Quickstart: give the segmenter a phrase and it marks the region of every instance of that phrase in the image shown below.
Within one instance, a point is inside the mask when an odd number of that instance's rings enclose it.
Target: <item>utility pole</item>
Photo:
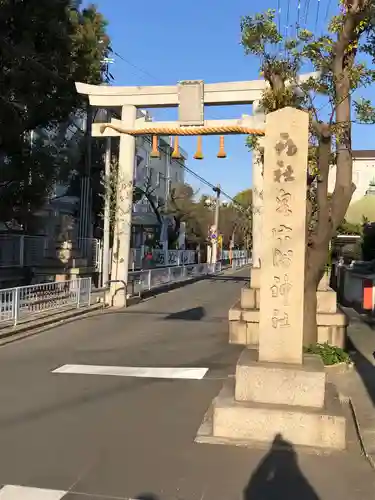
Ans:
[[[92,209],[91,204],[91,156],[92,134],[91,135],[93,115],[91,106],[88,105],[86,113],[86,122],[85,139],[86,143],[85,166],[84,172],[81,179],[80,215],[79,216],[79,243],[80,249],[83,255],[86,256],[88,251],[88,239],[91,233],[91,221],[92,217],[91,210]]]
[[[111,203],[110,196],[111,187],[108,183],[112,182],[111,175],[111,138],[109,135],[106,139],[105,162],[105,189],[103,235],[103,248],[102,271],[102,286],[106,287],[109,280],[109,267],[110,245],[110,201]],[[107,122],[111,121],[111,115],[109,110],[107,110]]]
[[[108,184],[114,180],[111,177],[111,138],[109,135],[106,139],[105,158],[105,187],[104,210],[103,232],[102,263],[102,286],[106,287],[109,281],[110,234],[111,224],[111,206],[110,208],[112,187]],[[103,65],[103,73],[104,81],[103,85],[110,85],[111,77],[109,70],[109,64],[114,64],[114,58],[104,57],[101,61]],[[106,117],[108,124],[111,120],[111,112],[107,108]],[[99,43],[103,43],[102,39]]]
[[[219,226],[219,220],[220,202],[221,187],[218,183],[217,187],[213,188],[213,190],[216,194],[215,206],[214,227],[215,234],[216,238],[212,239],[212,249],[211,262],[216,265],[217,260],[218,248]]]

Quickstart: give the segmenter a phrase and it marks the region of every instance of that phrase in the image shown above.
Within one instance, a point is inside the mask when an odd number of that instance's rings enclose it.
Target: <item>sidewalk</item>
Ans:
[[[375,324],[369,322],[367,317],[358,313],[354,309],[343,307],[343,309],[350,319],[350,323],[348,327],[348,345],[354,364],[354,368],[348,372],[338,375],[332,375],[334,383],[338,386],[340,392],[351,399],[352,406],[361,440],[364,453],[375,470],[375,361],[374,357],[375,347]]]

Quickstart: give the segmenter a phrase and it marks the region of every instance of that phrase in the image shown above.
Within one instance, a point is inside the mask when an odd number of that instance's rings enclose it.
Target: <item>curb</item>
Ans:
[[[78,318],[85,317],[104,310],[105,308],[103,303],[97,303],[83,309],[71,310],[61,313],[56,313],[55,315],[20,324],[18,327],[11,327],[0,331],[0,347],[8,344],[37,334],[49,329],[57,327],[62,324],[74,321]]]
[[[373,453],[368,451],[368,448],[364,434],[359,423],[358,413],[354,404],[352,398],[348,398],[349,400],[349,404],[352,414],[356,430],[359,440],[362,451],[369,463],[371,467],[375,470],[375,449]]]
[[[354,363],[345,361],[343,362],[338,363],[331,365],[326,365],[324,366],[326,373],[332,373],[336,375],[338,375],[346,373],[354,369]]]
[[[358,379],[353,381],[353,387],[348,398],[352,416],[362,452],[368,461],[371,467],[375,470],[375,427],[372,425],[368,426],[368,413],[372,411],[373,406],[370,395],[368,393],[366,388],[364,387],[365,383],[360,372],[356,369],[356,365],[354,357],[357,352],[363,357],[365,356],[351,336],[350,329],[355,333],[355,329],[363,327],[367,329],[371,332],[371,327],[361,315],[355,309],[348,307],[343,307],[345,314],[349,317],[350,321],[348,326],[347,341],[347,349],[353,352],[353,368],[351,377],[358,377]],[[359,387],[355,384],[361,383]]]

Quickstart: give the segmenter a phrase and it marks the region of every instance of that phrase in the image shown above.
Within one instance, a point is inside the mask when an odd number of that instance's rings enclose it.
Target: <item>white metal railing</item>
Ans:
[[[252,259],[247,257],[243,257],[241,258],[236,258],[232,260],[232,268],[234,269],[238,269],[247,265],[251,265],[252,263]]]
[[[78,308],[90,305],[91,297],[91,277],[79,278],[74,280],[48,283],[12,288],[0,290],[0,326],[6,326],[11,325],[15,326],[19,323],[40,317],[52,312],[54,313],[63,310]]]
[[[127,292],[131,295],[138,295],[142,292],[151,290],[158,287],[183,281],[201,276],[220,273],[222,270],[222,263],[218,262],[214,264],[207,263],[182,266],[174,266],[138,271],[128,273],[128,283]],[[252,258],[243,258],[233,259],[232,264],[232,269],[239,269],[252,263]]]
[[[183,281],[198,277],[217,273],[221,272],[221,263],[213,264],[206,264],[196,264],[184,266],[175,266],[153,269],[142,271],[130,272],[128,276],[128,294],[133,295],[138,295],[142,292],[151,290],[158,287]]]
[[[195,264],[196,252],[193,250],[172,250],[152,249],[152,261],[151,265],[155,267],[163,267]],[[129,269],[143,269],[148,263],[144,262],[145,252],[144,248],[132,248],[129,265]]]
[[[0,234],[0,267],[8,267],[15,266],[19,267],[30,266],[44,265],[46,258],[57,257],[58,245],[55,239],[43,236],[33,236],[18,234]],[[81,239],[72,240],[72,247],[78,251],[78,257],[87,260],[87,266],[98,269],[100,258],[99,240],[93,238]]]
[[[224,261],[228,261],[236,259],[247,258],[249,257],[249,252],[246,250],[241,250],[236,249],[232,250],[222,250],[220,256],[220,260]]]

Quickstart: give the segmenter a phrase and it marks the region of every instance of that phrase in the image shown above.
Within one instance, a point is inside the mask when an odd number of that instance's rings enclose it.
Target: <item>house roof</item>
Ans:
[[[375,150],[353,150],[352,153],[352,155],[354,159],[366,158],[375,158]]]

